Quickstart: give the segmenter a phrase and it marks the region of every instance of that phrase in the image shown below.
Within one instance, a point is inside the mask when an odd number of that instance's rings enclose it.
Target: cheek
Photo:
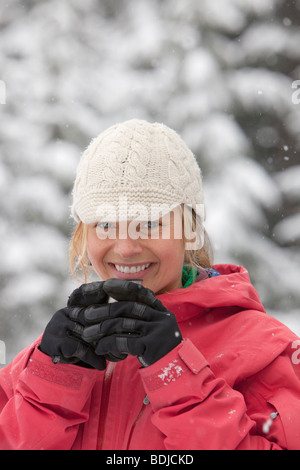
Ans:
[[[165,244],[165,246],[162,246],[160,252],[161,267],[164,266],[164,272],[166,269],[173,278],[175,276],[179,273],[181,273],[184,262],[184,258],[185,254],[184,249],[184,245],[181,240],[173,240]]]
[[[89,258],[92,261],[93,258],[96,253],[96,246],[93,233],[90,232],[92,231],[89,231],[87,237],[87,250]]]
[[[99,241],[98,237],[96,235],[93,231],[89,231],[91,232],[88,232],[87,241],[87,249],[88,255],[90,260],[94,266],[99,265],[101,264],[105,253],[107,249],[105,245],[105,241]]]
[[[162,294],[169,291],[183,287],[182,286],[182,269],[184,262],[184,251],[180,242],[181,241],[173,241],[172,245],[166,246],[166,249],[160,253],[160,262],[158,271],[156,272],[153,280],[155,289],[153,289],[156,294]]]

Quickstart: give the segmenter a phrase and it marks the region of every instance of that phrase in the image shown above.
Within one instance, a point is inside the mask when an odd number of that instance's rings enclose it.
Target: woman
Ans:
[[[297,350],[300,340],[288,329],[266,313],[244,267],[229,265],[212,265],[210,245],[203,224],[204,217],[201,173],[193,155],[178,135],[166,126],[141,120],[131,120],[112,127],[93,140],[80,160],[73,192],[72,214],[77,222],[70,249],[71,268],[75,276],[79,268],[85,273],[85,282],[71,294],[66,306],[54,314],[41,338],[18,355],[12,363],[1,371],[1,387],[0,444],[3,449],[148,449],[154,450],[203,449],[300,449],[300,371]],[[101,279],[87,283],[89,269]]]

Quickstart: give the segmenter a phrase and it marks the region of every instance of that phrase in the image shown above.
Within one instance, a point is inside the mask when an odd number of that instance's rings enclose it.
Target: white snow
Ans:
[[[170,362],[167,367],[161,369],[162,373],[158,374],[158,377],[163,381],[164,385],[166,385],[171,382],[174,382],[177,378],[181,376],[183,372],[183,370],[181,366],[176,363],[179,362],[175,359],[172,361],[174,362]]]

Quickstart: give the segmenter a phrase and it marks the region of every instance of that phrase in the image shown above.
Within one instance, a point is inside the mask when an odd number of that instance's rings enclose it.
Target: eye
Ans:
[[[157,221],[148,221],[147,223],[148,229],[155,228],[159,226],[159,222]]]
[[[115,228],[115,224],[107,222],[98,222],[96,226],[97,229],[100,229],[106,231],[110,229]]]
[[[148,221],[140,224],[140,230],[143,231],[152,230],[158,228],[160,225],[159,221]]]
[[[109,238],[111,239],[116,237],[116,223],[107,222],[103,221],[104,222],[98,222],[96,225],[96,231],[98,238],[103,240],[104,239]]]

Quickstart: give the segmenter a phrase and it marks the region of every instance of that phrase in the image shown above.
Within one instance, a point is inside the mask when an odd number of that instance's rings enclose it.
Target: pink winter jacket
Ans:
[[[184,339],[182,343],[160,360],[149,367],[143,368],[134,356],[118,363],[110,363],[104,372],[72,365],[53,364],[50,358],[37,348],[40,339],[19,354],[12,363],[0,371],[0,449],[103,449],[107,450],[140,449],[146,450],[219,449],[300,449],[300,340],[287,328],[266,314],[244,268],[230,265],[216,265],[221,276],[200,281],[184,289],[180,289],[158,296],[164,305],[176,315]]]

